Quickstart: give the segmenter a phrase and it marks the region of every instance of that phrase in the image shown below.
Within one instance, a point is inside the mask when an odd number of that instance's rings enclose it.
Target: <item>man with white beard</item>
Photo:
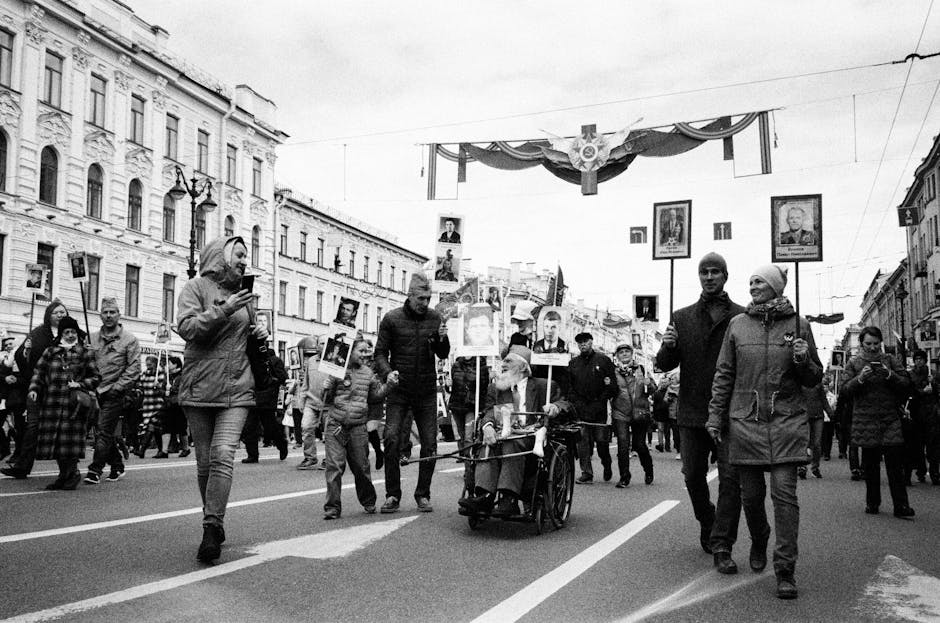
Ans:
[[[535,436],[507,439],[514,430],[520,432],[525,425],[520,416],[508,416],[507,412],[523,413],[541,411],[552,419],[569,409],[569,403],[562,398],[557,384],[553,380],[549,401],[546,405],[547,379],[533,378],[530,364],[531,350],[519,345],[513,345],[502,362],[500,373],[490,383],[484,400],[483,441],[492,456],[506,455],[533,450]],[[493,517],[506,517],[519,514],[518,501],[523,486],[526,456],[516,456],[511,458],[478,462],[475,471],[475,490],[473,495],[459,501],[459,505],[471,513],[488,512],[493,508],[497,492],[501,498],[492,513]]]

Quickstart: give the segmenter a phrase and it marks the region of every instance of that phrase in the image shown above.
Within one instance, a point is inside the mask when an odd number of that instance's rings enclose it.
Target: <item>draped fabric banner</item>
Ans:
[[[455,152],[440,144],[431,144],[431,161],[440,156],[458,164],[458,182],[466,181],[467,163],[479,162],[487,166],[503,170],[522,170],[540,165],[559,178],[574,184],[581,184],[583,194],[596,194],[596,183],[607,181],[623,173],[638,156],[651,157],[667,157],[684,153],[712,140],[723,140],[723,156],[726,161],[734,158],[733,137],[758,120],[760,131],[762,175],[771,173],[767,110],[736,115],[736,120],[732,122],[732,116],[723,116],[710,121],[701,127],[694,127],[691,123],[679,122],[672,125],[670,129],[630,129],[614,133],[598,134],[593,125],[583,126],[581,135],[572,137],[555,137],[545,140],[495,141],[485,145],[459,143]],[[429,179],[429,190],[434,181]]]

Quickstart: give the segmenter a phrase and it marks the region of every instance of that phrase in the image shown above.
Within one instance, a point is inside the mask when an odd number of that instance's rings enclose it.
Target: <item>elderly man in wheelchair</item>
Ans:
[[[548,380],[531,377],[531,351],[523,346],[513,345],[502,362],[500,373],[491,381],[485,397],[481,431],[484,449],[475,465],[475,490],[459,501],[462,514],[490,514],[494,517],[511,517],[519,514],[518,502],[525,483],[527,461],[535,461],[529,451],[540,453],[545,437],[541,414],[548,418],[555,418],[569,411],[570,404],[561,397],[558,385],[552,381],[550,396],[547,390]],[[496,504],[496,493],[500,498]],[[508,456],[498,459],[493,457]]]

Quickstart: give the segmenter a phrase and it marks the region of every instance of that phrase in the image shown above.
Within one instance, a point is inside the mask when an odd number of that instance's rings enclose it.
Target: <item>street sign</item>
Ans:
[[[899,227],[907,227],[917,225],[921,220],[921,216],[919,207],[915,205],[916,206],[900,206],[897,208],[899,220]]]

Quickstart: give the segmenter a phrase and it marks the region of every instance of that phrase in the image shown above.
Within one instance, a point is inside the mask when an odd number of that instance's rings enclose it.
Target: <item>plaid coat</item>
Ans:
[[[163,371],[158,371],[152,374],[146,371],[141,373],[138,383],[138,388],[142,393],[141,420],[138,431],[142,434],[146,431],[151,421],[163,407],[168,386],[166,375]]]
[[[68,384],[70,380],[78,381],[84,389],[93,393],[100,382],[101,378],[96,365],[94,352],[79,343],[70,350],[54,344],[45,350],[35,368],[29,388],[29,392],[36,392],[38,400],[37,460],[60,459],[66,460],[84,458],[86,417],[73,418],[69,402],[69,391]]]

